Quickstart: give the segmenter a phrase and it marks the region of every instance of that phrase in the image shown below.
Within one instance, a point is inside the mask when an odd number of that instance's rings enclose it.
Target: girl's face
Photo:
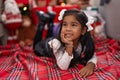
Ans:
[[[82,27],[81,26],[81,25],[73,15],[67,15],[69,16],[65,16],[62,24],[61,35],[63,34],[66,39],[74,41],[78,40],[81,34]]]

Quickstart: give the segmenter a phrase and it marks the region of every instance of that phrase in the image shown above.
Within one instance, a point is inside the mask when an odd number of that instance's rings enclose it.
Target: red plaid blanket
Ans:
[[[120,77],[120,43],[117,41],[109,39],[103,39],[105,40],[98,39],[96,43],[96,53],[98,57],[98,63],[96,68],[93,74],[85,78],[81,78],[78,72],[82,67],[81,65],[77,65],[73,68],[71,68],[67,70],[60,70],[56,65],[54,60],[46,57],[41,57],[41,58],[34,55],[33,50],[28,48],[21,49],[18,44],[14,45],[0,46],[0,80],[37,80],[118,80]]]

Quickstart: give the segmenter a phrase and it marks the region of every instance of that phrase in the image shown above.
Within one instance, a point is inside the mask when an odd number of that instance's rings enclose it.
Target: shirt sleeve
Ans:
[[[67,70],[69,66],[72,59],[73,59],[73,55],[71,56],[70,57],[66,51],[63,53],[63,55],[56,56],[57,62],[57,64],[59,67],[60,68],[63,70]],[[58,57],[60,58],[57,58]]]
[[[71,56],[68,55],[68,53],[65,50],[63,51],[61,50],[61,51],[57,51],[61,44],[60,43],[58,40],[54,39],[53,42],[52,41],[47,43],[49,43],[50,47],[53,49],[53,53],[54,53],[57,62],[57,64],[60,69],[62,69],[62,70],[67,70],[70,64],[71,60],[73,59],[73,55]],[[54,43],[53,42],[54,42]],[[53,43],[53,44],[52,43]]]
[[[92,62],[96,65],[97,63],[97,57],[95,52],[93,56],[87,63]]]

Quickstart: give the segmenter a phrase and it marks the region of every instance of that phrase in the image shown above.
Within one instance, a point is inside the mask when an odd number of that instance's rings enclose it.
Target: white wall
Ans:
[[[120,0],[110,0],[112,1],[108,4],[107,4],[100,9],[102,14],[105,18],[106,22],[106,32],[108,36],[115,39],[120,40],[120,8],[119,10],[120,6]]]

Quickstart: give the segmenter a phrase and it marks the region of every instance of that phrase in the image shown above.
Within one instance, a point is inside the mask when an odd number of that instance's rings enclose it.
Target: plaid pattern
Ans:
[[[77,65],[73,68],[71,68],[67,70],[60,70],[56,65],[54,60],[46,57],[41,57],[41,58],[34,55],[33,50],[26,47],[27,48],[21,49],[18,44],[14,45],[0,46],[0,80],[37,80],[118,80],[119,77],[120,79],[120,46],[119,42],[114,40],[108,39],[103,39],[105,40],[99,39],[97,39],[96,46],[96,51],[98,58],[98,63],[93,75],[92,73],[92,75],[85,78],[81,78],[79,74],[79,70],[84,66],[80,65]]]

